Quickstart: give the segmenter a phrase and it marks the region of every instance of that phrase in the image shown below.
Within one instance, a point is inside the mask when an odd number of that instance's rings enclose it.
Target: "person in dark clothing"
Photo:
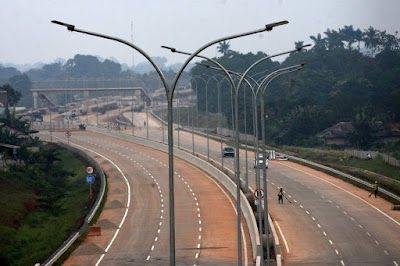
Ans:
[[[278,193],[278,202],[280,205],[281,201],[283,205],[283,189],[281,186]]]

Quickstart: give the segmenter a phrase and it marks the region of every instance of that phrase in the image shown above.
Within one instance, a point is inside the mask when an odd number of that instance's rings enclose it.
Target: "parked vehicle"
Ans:
[[[231,147],[224,147],[223,151],[222,152],[222,156],[225,157],[233,157],[231,158],[235,157],[234,149]]]
[[[287,157],[283,155],[277,155],[276,157],[278,161],[285,161],[289,160],[288,157]]]
[[[263,156],[257,156],[259,157],[255,159],[254,162],[254,168],[258,167],[263,168],[263,167],[268,168],[268,158],[265,159],[265,167],[264,164]]]

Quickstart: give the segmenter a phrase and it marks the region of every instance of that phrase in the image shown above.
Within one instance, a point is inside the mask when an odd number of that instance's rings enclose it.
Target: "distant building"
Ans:
[[[339,122],[333,126],[326,129],[316,134],[317,137],[321,140],[327,145],[331,145],[346,146],[346,135],[354,131],[354,128],[351,122]],[[377,122],[378,130],[375,136],[377,137],[377,141],[387,144],[388,143],[392,143],[400,141],[400,123],[394,124],[390,123],[384,124],[381,122]]]

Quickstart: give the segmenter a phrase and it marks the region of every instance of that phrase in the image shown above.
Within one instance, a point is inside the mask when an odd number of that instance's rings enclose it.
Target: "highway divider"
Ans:
[[[236,200],[236,185],[231,178],[215,166],[207,162],[206,158],[203,160],[199,154],[194,155],[188,151],[187,151],[174,147],[174,156],[178,157],[200,168],[222,184]],[[258,252],[260,244],[260,241],[257,224],[253,211],[247,199],[245,194],[241,191],[240,195],[241,199],[241,211],[246,221],[250,236],[252,245],[253,260],[259,262],[260,258]],[[160,145],[161,143],[157,141],[144,139],[145,138],[135,137],[104,129],[91,126],[86,129],[99,133],[144,146],[168,153],[168,145]],[[259,266],[259,263],[255,264]]]

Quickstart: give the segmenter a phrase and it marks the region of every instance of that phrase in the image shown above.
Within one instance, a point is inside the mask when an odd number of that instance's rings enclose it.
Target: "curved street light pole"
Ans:
[[[197,103],[196,104],[196,111],[197,119],[196,117],[197,123],[197,129],[199,126],[198,121],[199,123],[199,118],[198,99],[198,85],[196,79],[199,79],[203,81],[205,85],[207,84],[206,80],[200,75],[194,75],[192,79],[196,85],[196,95],[197,93],[196,99]],[[195,154],[194,134],[194,132],[193,127],[192,129],[192,139],[193,155]]]
[[[253,94],[253,118],[255,142],[255,162],[257,167],[256,170],[256,183],[257,189],[260,193],[261,189],[260,172],[258,165],[258,154],[259,150],[258,143],[257,112],[257,99],[258,89],[256,92],[250,82],[246,79],[245,75],[252,69],[257,65],[266,60],[274,57],[294,52],[300,51],[303,47],[310,46],[308,45],[301,47],[296,49],[281,53],[265,57],[259,60],[255,63],[242,75],[238,73],[231,71],[227,70],[223,67],[217,62],[213,59],[201,55],[197,55],[197,57],[205,59],[217,65],[218,66],[217,70],[223,70],[227,76],[231,78],[230,73],[240,77],[239,83],[235,89],[235,97],[236,127],[236,158],[240,157],[239,156],[239,146],[238,103],[238,93],[240,86],[243,81],[249,86]],[[261,265],[264,265],[263,253],[262,230],[262,221],[261,202],[261,198],[257,207],[259,218],[259,225],[260,245],[260,249]],[[165,48],[169,49],[173,52],[184,54],[190,54],[186,52],[178,51],[174,48],[167,47],[163,46]],[[235,168],[237,173],[239,173],[239,160],[237,159]],[[269,246],[267,242],[267,263],[269,266]],[[263,164],[265,167],[265,149],[263,152]],[[240,177],[238,177],[237,180],[238,181],[237,186],[240,191]],[[268,232],[268,228],[266,228],[267,241],[269,241]],[[240,196],[240,192],[239,191],[237,197],[239,201]],[[207,85],[206,87],[206,100],[207,98]],[[238,202],[238,210],[240,210],[240,205]],[[257,86],[258,85],[257,81],[253,80]],[[284,70],[279,70],[272,73],[280,71],[281,72]],[[233,86],[235,87],[234,83],[232,82]],[[207,107],[207,100],[206,102],[206,109]],[[264,173],[265,173],[265,168],[263,169]],[[271,74],[267,76],[268,78]],[[238,214],[238,219],[240,218]],[[238,231],[240,230],[238,227]],[[266,195],[266,188],[265,193]]]
[[[261,117],[260,115],[261,123],[262,146],[263,160],[263,165],[265,165],[266,156],[265,149],[265,138],[264,101],[264,92],[269,83],[275,78],[281,75],[293,72],[298,70],[302,68],[302,65],[298,65],[291,67],[277,70],[265,77],[263,81],[259,85],[255,95],[255,113],[257,113],[257,96],[259,92],[261,96]],[[264,201],[264,225],[266,237],[266,243],[267,265],[270,266],[269,238],[269,229],[268,212],[267,189],[267,180],[266,169],[264,166],[263,171],[263,179]],[[257,169],[257,187],[260,188],[260,176],[259,169]],[[256,143],[256,151],[258,155],[258,137]],[[256,119],[256,129],[258,133],[257,127],[258,123]],[[261,217],[261,213],[259,212],[260,217],[259,221],[262,221]],[[261,198],[259,204],[261,209]],[[262,228],[262,224],[261,222],[260,228]]]
[[[212,76],[211,75],[207,81],[206,86],[206,115],[207,133],[207,161],[209,161],[209,128],[209,121],[208,104],[208,84],[211,79],[214,79],[216,81],[217,87],[217,91],[218,89],[218,80],[214,77]],[[218,98],[219,100],[219,95]]]
[[[217,39],[206,44],[201,47],[195,52],[189,56],[178,72],[173,81],[171,87],[169,87],[162,71],[158,66],[151,58],[150,56],[137,46],[129,42],[119,38],[101,34],[78,29],[73,25],[53,20],[52,23],[54,23],[62,26],[66,26],[69,31],[74,31],[93,36],[107,39],[119,42],[129,46],[137,51],[141,54],[152,64],[163,83],[167,95],[168,107],[168,136],[169,172],[169,190],[170,212],[170,265],[175,265],[175,232],[174,209],[174,182],[173,175],[174,177],[173,156],[173,128],[172,103],[174,91],[179,78],[188,64],[197,54],[214,44],[224,41],[255,34],[267,31],[271,31],[274,27],[280,26],[288,23],[287,21],[283,21],[266,25],[265,28]],[[240,266],[242,264],[241,249],[241,234],[239,229],[238,232],[238,261]],[[238,204],[240,207],[240,186],[238,186]],[[238,227],[240,224],[240,209],[238,209]],[[239,173],[235,173],[239,184],[240,184]],[[239,149],[239,144],[237,141],[237,152]],[[237,107],[236,109],[236,115],[238,115]],[[238,135],[238,127],[236,124],[237,130],[236,129]],[[236,156],[238,162],[239,156]]]

